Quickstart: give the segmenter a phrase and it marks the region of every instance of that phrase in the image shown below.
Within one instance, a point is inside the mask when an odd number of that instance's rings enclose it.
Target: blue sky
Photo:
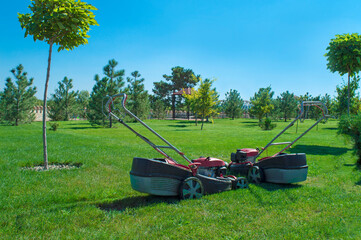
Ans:
[[[94,26],[90,32],[89,44],[79,47],[72,51],[54,52],[49,87],[50,94],[57,88],[57,83],[66,76],[73,79],[74,89],[91,91],[94,84],[94,74],[102,74],[102,69],[112,57],[119,62],[119,68],[124,69],[127,77],[133,70],[138,70],[145,79],[146,89],[151,92],[154,82],[162,80],[162,74],[171,74],[171,68],[175,66],[190,68],[204,78],[216,78],[215,86],[223,99],[225,93],[231,89],[238,89],[243,99],[249,99],[261,87],[271,86],[276,96],[287,90],[299,95],[309,92],[313,96],[328,94],[335,96],[335,86],[348,76],[342,77],[327,71],[325,54],[329,41],[337,34],[360,32],[361,26],[361,1],[357,0],[247,0],[184,0],[180,1],[170,0],[141,1],[89,0],[87,2],[97,7],[96,18],[100,26]],[[34,42],[31,37],[24,38],[24,33],[17,19],[17,13],[27,13],[30,0],[3,1],[0,11],[0,89],[4,89],[5,79],[11,75],[10,70],[21,63],[30,77],[34,77],[34,84],[38,90],[37,97],[42,99],[44,88],[48,51],[48,45],[42,42]]]

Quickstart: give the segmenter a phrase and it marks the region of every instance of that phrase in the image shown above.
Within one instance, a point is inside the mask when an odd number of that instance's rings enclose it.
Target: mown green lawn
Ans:
[[[308,161],[309,172],[307,181],[298,184],[286,185],[269,184],[251,185],[249,189],[225,192],[218,194],[205,196],[201,199],[180,201],[176,198],[155,197],[133,191],[130,185],[129,174],[133,157],[160,157],[155,151],[128,130],[119,124],[113,129],[93,128],[86,122],[61,122],[57,132],[48,131],[48,145],[49,161],[53,163],[66,163],[81,164],[80,168],[68,170],[56,170],[41,172],[21,169],[24,167],[37,165],[42,162],[42,149],[41,122],[17,127],[0,125],[0,239],[189,239],[361,239],[361,172],[355,167],[356,157],[352,155],[351,144],[346,142],[343,137],[337,135],[337,121],[330,121],[314,129],[303,138],[292,148],[290,152],[306,152]],[[231,152],[235,152],[236,148],[255,147],[262,147],[287,124],[279,121],[275,130],[263,131],[257,125],[257,121],[246,119],[239,120],[216,119],[214,124],[206,124],[203,130],[186,121],[147,120],[147,123],[192,159],[201,156],[213,156],[229,161]],[[279,141],[289,141],[296,137],[295,128],[291,128]],[[299,126],[299,133],[315,121],[307,120]],[[137,128],[138,124],[130,124]]]

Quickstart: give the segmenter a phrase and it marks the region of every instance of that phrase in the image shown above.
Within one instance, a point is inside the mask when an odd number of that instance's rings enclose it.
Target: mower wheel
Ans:
[[[238,178],[234,181],[232,183],[232,189],[236,190],[237,189],[243,189],[248,188],[248,180],[244,177],[240,177]]]
[[[181,183],[180,188],[180,194],[179,194],[181,199],[197,199],[202,197],[204,193],[204,190],[202,182],[199,179],[195,177],[188,177]]]
[[[264,175],[262,169],[257,166],[253,166],[249,169],[247,177],[249,182],[258,184],[262,182],[264,179]]]

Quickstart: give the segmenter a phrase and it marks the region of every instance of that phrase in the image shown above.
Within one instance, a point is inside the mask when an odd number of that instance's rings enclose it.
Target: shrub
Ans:
[[[59,124],[55,122],[54,123],[50,123],[51,128],[50,129],[50,130],[55,131],[56,131],[59,126]]]
[[[350,138],[354,145],[353,147],[354,151],[354,153],[358,158],[357,163],[360,167],[361,163],[361,114],[356,114],[358,115],[351,115],[349,116],[345,115],[341,117],[338,127],[338,134],[341,134]]]
[[[276,124],[272,124],[272,122],[270,118],[266,117],[267,118],[262,119],[259,125],[260,125],[260,127],[264,130],[271,130],[276,127]]]

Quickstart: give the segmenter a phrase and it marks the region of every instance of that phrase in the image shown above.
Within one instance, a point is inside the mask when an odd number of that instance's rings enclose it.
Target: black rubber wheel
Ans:
[[[187,178],[181,183],[179,193],[181,199],[197,199],[202,197],[204,193],[204,190],[202,182],[197,178],[195,177],[191,177]]]
[[[257,166],[253,166],[249,169],[248,173],[247,178],[250,183],[254,183],[258,184],[264,181],[264,177],[262,169]]]
[[[234,181],[232,183],[232,189],[236,190],[237,189],[244,189],[249,187],[248,184],[248,180],[244,177],[240,177],[238,178]]]

